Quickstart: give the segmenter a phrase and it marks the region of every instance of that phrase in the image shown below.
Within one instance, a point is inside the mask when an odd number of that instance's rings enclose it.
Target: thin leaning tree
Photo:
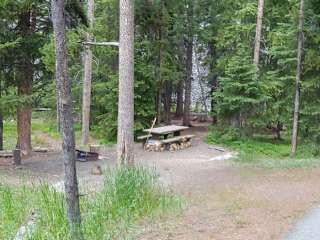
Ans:
[[[301,86],[301,78],[302,72],[303,56],[304,36],[303,32],[304,26],[304,0],[301,0],[300,3],[299,19],[298,34],[298,49],[296,75],[296,89],[295,93],[294,112],[293,120],[292,141],[292,148],[291,152],[292,156],[295,156],[296,154],[298,142],[299,117],[300,106]]]
[[[89,143],[90,127],[90,119],[91,99],[92,65],[92,50],[91,50],[89,45],[85,46],[84,64],[83,85],[82,108],[82,145],[86,145]],[[87,18],[88,16],[90,31],[93,27],[94,21],[94,0],[88,0],[87,7]],[[91,33],[86,33],[86,39],[89,43],[93,40],[92,35]]]
[[[79,202],[78,184],[77,180],[76,169],[75,146],[75,137],[74,133],[72,112],[71,83],[68,72],[67,55],[65,13],[64,9],[65,5],[65,0],[51,0],[52,18],[55,42],[56,80],[58,95],[60,104],[58,109],[60,118],[60,130],[63,142],[64,173],[65,175],[65,194],[67,206],[67,213],[70,226],[70,230],[72,239],[82,239],[80,227],[81,222]]]

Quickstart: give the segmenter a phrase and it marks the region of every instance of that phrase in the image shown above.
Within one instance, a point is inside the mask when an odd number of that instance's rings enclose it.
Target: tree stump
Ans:
[[[90,152],[97,153],[101,152],[100,151],[100,145],[90,145]]]
[[[20,149],[16,149],[14,150],[13,151],[13,161],[14,165],[18,165],[17,166],[21,165],[21,151]]]

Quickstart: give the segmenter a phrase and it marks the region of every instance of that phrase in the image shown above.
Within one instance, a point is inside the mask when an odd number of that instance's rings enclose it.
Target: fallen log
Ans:
[[[45,153],[49,151],[48,148],[44,148],[37,147],[33,148],[33,151],[39,153]]]

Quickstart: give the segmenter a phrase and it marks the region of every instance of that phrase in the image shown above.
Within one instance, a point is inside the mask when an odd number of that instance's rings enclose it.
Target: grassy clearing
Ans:
[[[32,132],[31,136],[32,146],[37,147],[48,147],[54,142],[59,143],[60,139],[60,135],[57,130],[57,126],[54,118],[38,113],[33,114],[32,125]],[[8,119],[4,123],[4,149],[10,150],[15,148],[17,139],[16,126],[16,121]],[[105,142],[103,139],[103,134],[99,133],[102,131],[97,131],[96,132],[94,128],[91,132],[91,142],[101,144],[111,145],[113,143]],[[78,123],[74,124],[76,140],[77,144],[80,145],[81,133],[81,125]]]
[[[31,138],[32,144],[33,146],[42,147],[47,147],[50,143],[50,141],[59,141],[60,136],[56,129],[56,125],[54,122],[47,119],[33,119],[32,124],[32,133]],[[16,121],[12,120],[5,120],[4,125],[4,149],[13,149],[16,145],[17,138],[16,127]]]
[[[297,154],[295,158],[290,157],[291,149],[291,144],[289,139],[281,140],[277,140],[272,136],[264,135],[256,136],[252,139],[239,139],[232,134],[228,130],[222,131],[221,129],[213,128],[208,136],[207,141],[212,144],[218,144],[239,152],[239,156],[234,161],[237,163],[251,165],[266,168],[299,168],[320,166],[320,155],[319,150],[314,143],[306,142],[300,143]]]
[[[84,235],[84,239],[129,239],[138,228],[140,222],[147,218],[154,218],[181,208],[181,203],[180,199],[159,185],[156,174],[152,171],[140,167],[119,169],[106,173],[105,183],[103,189],[95,195],[88,195],[81,198],[82,226],[82,231]],[[47,186],[43,186],[34,190],[28,189],[13,190],[7,187],[3,187],[6,191],[0,191],[0,199],[0,234],[0,239],[11,239],[14,235],[21,223],[25,222],[33,208],[37,215],[36,226],[29,238],[34,240],[55,239],[70,239],[63,194],[58,193]],[[23,199],[17,205],[15,199]],[[11,197],[8,197],[7,191],[11,191]],[[31,194],[33,198],[28,198]],[[24,210],[23,206],[28,206]],[[18,218],[18,222],[13,220]]]

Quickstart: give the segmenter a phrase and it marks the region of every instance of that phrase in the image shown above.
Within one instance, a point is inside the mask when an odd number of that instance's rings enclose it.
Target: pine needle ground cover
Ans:
[[[106,174],[105,183],[103,189],[94,195],[90,194],[81,197],[82,231],[85,239],[128,239],[136,232],[141,221],[147,218],[155,218],[175,211],[181,209],[181,200],[176,196],[162,187],[157,180],[157,176],[153,171],[140,167],[133,167],[131,168],[123,168],[110,171]],[[36,214],[36,224],[30,234],[29,239],[37,240],[52,239],[70,239],[64,199],[63,194],[55,191],[47,185],[30,189],[28,188],[14,188],[0,185],[0,239],[12,239],[15,235],[19,227],[27,222],[33,212]]]
[[[235,163],[265,168],[295,168],[316,167],[320,166],[320,151],[314,143],[306,141],[300,143],[296,157],[292,158],[290,155],[291,151],[291,143],[289,138],[285,138],[281,140],[275,139],[273,135],[263,134],[257,135],[252,138],[240,138],[236,130],[231,128],[223,129],[219,127],[215,128],[212,128],[207,138],[208,143],[217,145],[221,145],[225,147],[238,152],[238,157],[234,159]]]

